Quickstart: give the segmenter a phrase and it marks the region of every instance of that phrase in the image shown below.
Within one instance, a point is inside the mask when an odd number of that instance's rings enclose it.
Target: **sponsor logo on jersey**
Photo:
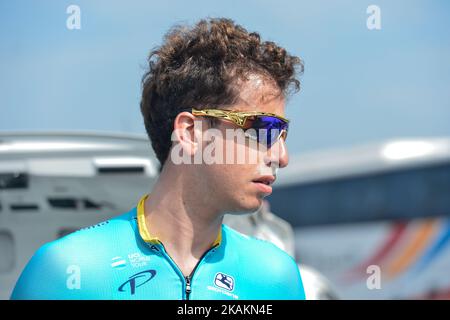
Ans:
[[[129,261],[132,266],[133,267],[137,268],[146,266],[150,260],[150,257],[148,256],[142,255],[141,253],[137,252],[136,253],[132,253],[128,255],[128,257]]]
[[[117,256],[111,259],[111,267],[115,269],[121,269],[125,268],[127,264],[126,260],[119,256]]]
[[[121,285],[118,289],[119,292],[130,292],[132,296],[133,295],[135,294],[137,288],[138,288],[149,282],[150,280],[154,278],[156,274],[156,270],[146,270],[141,272],[140,272],[131,276],[128,280]]]
[[[215,275],[214,284],[219,288],[224,289],[229,291],[233,291],[234,289],[234,278],[230,276],[220,272],[219,272]]]
[[[148,256],[142,255],[141,253],[137,252],[135,253],[128,254],[127,259],[122,258],[121,256],[117,256],[111,259],[111,267],[115,269],[124,269],[128,264],[132,266],[134,268],[138,268],[145,267],[148,263],[150,261],[150,257]]]

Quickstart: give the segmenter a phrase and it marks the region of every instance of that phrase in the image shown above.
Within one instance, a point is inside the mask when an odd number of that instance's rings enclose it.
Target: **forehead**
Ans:
[[[285,99],[283,94],[274,81],[265,77],[258,75],[250,75],[247,80],[238,82],[239,97],[235,105],[230,109],[241,111],[257,111],[273,113],[284,116]]]

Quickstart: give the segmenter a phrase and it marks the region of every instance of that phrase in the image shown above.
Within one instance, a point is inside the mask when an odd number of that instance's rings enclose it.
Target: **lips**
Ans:
[[[260,192],[267,194],[271,194],[272,192],[272,186],[271,186],[274,182],[275,181],[275,177],[273,176],[262,176],[258,178],[253,180],[252,182],[256,185]]]
[[[274,178],[276,177],[268,175],[266,176],[262,176],[254,180],[253,181],[253,182],[262,183],[268,185],[272,185],[276,179]]]

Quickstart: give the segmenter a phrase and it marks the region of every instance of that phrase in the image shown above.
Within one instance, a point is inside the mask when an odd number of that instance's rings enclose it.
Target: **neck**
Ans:
[[[158,237],[164,245],[165,249],[181,270],[184,275],[189,275],[203,254],[211,248],[220,231],[223,217],[222,213],[207,203],[200,194],[192,192],[192,184],[180,171],[173,167],[169,170],[163,170],[149,197],[145,201],[146,226],[152,236]],[[189,181],[189,185],[185,182]]]

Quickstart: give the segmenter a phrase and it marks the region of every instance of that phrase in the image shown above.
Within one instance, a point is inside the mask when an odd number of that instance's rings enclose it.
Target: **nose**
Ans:
[[[272,167],[276,167],[283,168],[287,166],[289,162],[289,157],[287,148],[285,140],[281,138],[271,146],[267,151],[265,163],[269,166]]]

